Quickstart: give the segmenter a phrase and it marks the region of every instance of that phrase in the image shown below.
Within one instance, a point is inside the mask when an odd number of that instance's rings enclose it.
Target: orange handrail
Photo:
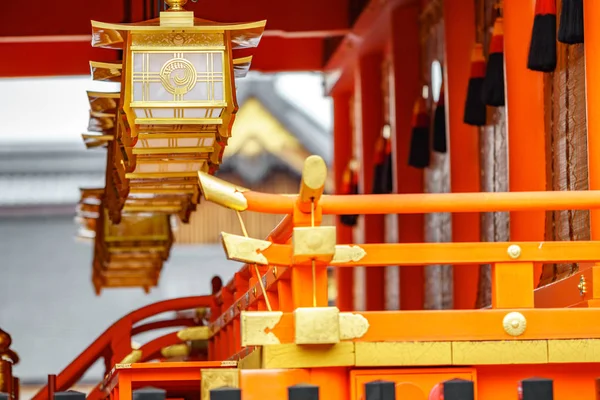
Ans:
[[[176,332],[171,332],[155,339],[143,345],[140,349],[143,355],[141,360],[138,362],[149,362],[161,357],[161,349],[168,346],[180,343],[182,342],[178,337]],[[101,381],[88,395],[86,400],[97,400],[104,399],[110,395],[104,391],[104,387],[105,381]],[[149,323],[144,326],[150,325]]]
[[[446,212],[488,212],[511,211],[600,209],[600,191],[540,191],[536,192],[496,192],[456,193],[400,194],[366,195],[324,195],[320,200],[323,214],[343,215],[348,214],[412,214]],[[248,191],[243,193],[248,203],[248,211],[276,214],[292,214],[294,207],[297,196],[286,196]]]
[[[168,328],[173,327],[191,327],[197,325],[193,318],[177,318],[179,319],[174,319],[154,321],[133,327],[131,331],[131,336],[134,336],[138,334],[153,330]]]
[[[94,363],[109,352],[113,359],[122,358],[128,354],[111,354],[116,350],[113,342],[118,345],[122,343],[130,352],[130,335],[134,324],[152,316],[165,312],[183,310],[211,306],[212,296],[194,296],[163,301],[151,304],[131,312],[113,324],[76,358],[56,377],[56,391],[66,390],[75,384]],[[44,385],[32,399],[36,400],[48,400],[48,385]]]

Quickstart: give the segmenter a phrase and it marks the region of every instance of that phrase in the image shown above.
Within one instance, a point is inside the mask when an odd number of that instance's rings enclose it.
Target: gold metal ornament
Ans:
[[[188,0],[165,0],[165,3],[170,7],[167,11],[185,11],[184,7]]]
[[[522,335],[525,331],[527,326],[526,318],[522,314],[518,312],[510,312],[504,317],[503,322],[503,327],[506,333],[512,336],[518,336]]]

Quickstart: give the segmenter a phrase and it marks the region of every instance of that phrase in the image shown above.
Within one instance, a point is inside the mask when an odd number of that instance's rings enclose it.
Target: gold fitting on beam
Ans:
[[[510,258],[512,259],[516,259],[520,257],[521,255],[521,247],[518,245],[513,245],[515,244],[508,246],[507,252]]]
[[[261,253],[271,246],[271,242],[222,232],[221,235],[221,240],[228,259],[246,263],[264,265],[268,265],[269,263],[268,259]]]
[[[293,229],[293,241],[292,239],[294,264],[305,264],[314,260],[323,263],[330,263],[334,256],[336,251],[336,228],[332,226],[321,226],[317,227],[297,227]]]
[[[345,312],[340,314],[339,312],[340,340],[349,340],[356,339],[360,338],[365,335],[368,330],[370,326],[369,322],[364,316],[360,314],[356,314],[349,312]]]
[[[180,330],[177,334],[178,339],[182,341],[209,340],[212,335],[210,327],[206,326],[199,326],[197,327],[193,327],[187,328]]]
[[[135,363],[142,359],[142,355],[143,355],[141,350],[133,350],[133,351],[123,358],[119,364],[130,364]]]
[[[523,314],[516,312],[510,312],[504,317],[503,322],[503,327],[506,333],[512,336],[518,336],[522,335],[525,331],[527,326],[527,321]]]
[[[353,262],[357,262],[364,258],[367,254],[365,250],[359,246],[355,245],[335,245],[335,253],[333,258],[331,262],[332,265],[336,264],[340,264]]]
[[[241,330],[241,341],[242,347],[251,346],[259,346],[275,344],[280,344],[279,338],[271,331],[281,320],[283,312],[279,311],[259,311],[257,312],[241,311],[241,322],[240,326]]]
[[[178,344],[174,345],[168,346],[161,349],[161,355],[166,358],[183,357],[187,357],[190,353],[190,347],[186,344]]]
[[[214,203],[238,211],[244,211],[249,207],[246,199],[242,193],[248,191],[247,189],[237,186],[201,171],[198,174],[200,187],[205,199]]]
[[[580,275],[580,280],[577,287],[578,287],[579,292],[580,296],[584,296],[587,292],[587,288],[586,281],[584,275]]]
[[[306,212],[310,212],[312,202],[317,202],[320,198],[323,192],[327,178],[327,167],[325,161],[320,156],[312,155],[305,160],[302,172],[302,176],[298,200],[301,211]]]
[[[239,386],[239,370],[236,368],[221,368],[219,369],[201,369],[201,400],[210,400],[210,390],[223,387],[238,388]]]
[[[340,342],[340,326],[339,309],[336,307],[307,307],[305,308],[298,308],[294,310],[295,330],[295,344],[335,344]]]

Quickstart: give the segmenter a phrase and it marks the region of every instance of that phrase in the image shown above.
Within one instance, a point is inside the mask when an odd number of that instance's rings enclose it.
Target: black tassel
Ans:
[[[557,59],[556,30],[556,9],[555,0],[537,0],[528,59],[528,69],[541,72],[551,72],[556,69]]]
[[[344,173],[341,191],[342,194],[347,195],[354,195],[358,194],[358,179],[357,174],[352,165],[355,162],[351,161]],[[340,215],[340,220],[342,224],[347,226],[352,227],[356,226],[358,219],[358,215]]]
[[[391,152],[387,152],[383,165],[382,172],[384,179],[384,183],[383,187],[384,189],[384,193],[393,193],[393,160]],[[388,146],[390,145],[390,141],[388,139]]]
[[[482,44],[477,43],[472,51],[471,62],[471,75],[469,81],[463,119],[464,123],[475,126],[485,126],[487,121],[487,110],[482,98],[483,84],[486,71],[486,67]]]
[[[420,97],[415,104],[413,112],[413,124],[410,147],[409,159],[408,164],[413,167],[421,169],[428,167],[430,163],[430,137],[429,116],[426,112],[425,101]]]
[[[504,68],[503,39],[503,20],[499,16],[495,21],[493,34],[490,47],[490,53],[487,65],[486,73],[482,89],[482,94],[484,103],[489,106],[498,107],[505,105]]]
[[[583,6],[583,0],[563,0],[562,5],[562,9],[560,17],[560,23],[558,33],[558,39],[561,43],[570,44],[579,44],[584,43],[584,29]]]
[[[375,148],[374,172],[373,177],[373,181],[372,194],[383,194],[385,189],[384,188],[384,180],[383,171],[385,155],[385,140],[383,136],[380,136],[377,141]]]
[[[383,136],[379,138],[376,148],[376,155],[373,180],[373,194],[386,194],[392,192],[392,165],[391,145],[390,140]]]
[[[440,96],[434,113],[433,130],[433,150],[439,153],[447,153],[447,136],[445,108],[445,103],[443,86],[440,92]]]

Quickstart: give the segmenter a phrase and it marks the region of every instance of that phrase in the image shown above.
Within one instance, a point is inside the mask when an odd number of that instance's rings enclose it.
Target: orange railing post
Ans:
[[[529,70],[527,64],[530,42],[523,39],[531,36],[535,8],[532,2],[520,0],[504,0],[504,27],[507,125],[509,170],[508,182],[510,191],[546,191],[546,132],[544,120],[544,74]],[[510,214],[510,237],[512,241],[535,240],[545,240],[545,211],[531,209],[526,212],[514,209]],[[541,265],[537,265],[534,282],[538,282],[541,272]]]
[[[476,192],[480,190],[480,167],[479,158],[480,154],[478,128],[463,123],[463,117],[471,66],[471,53],[475,40],[475,2],[470,0],[459,0],[452,2],[444,2],[444,32],[447,39],[445,47],[446,64],[445,69],[447,122],[450,156],[451,191],[455,193],[460,192]],[[475,309],[476,303],[479,271],[477,266],[453,265],[453,278],[454,284],[453,297],[455,309]],[[480,215],[475,213],[452,214],[452,241],[457,242],[475,242],[480,240]]]
[[[326,180],[327,168],[321,157],[311,156],[306,161],[303,168],[299,193],[293,205],[293,215],[294,227],[301,227],[320,226],[322,218],[322,208],[320,203]],[[291,275],[291,285],[293,304],[293,308],[315,306],[327,306],[328,300],[327,265],[318,264],[313,266],[292,266]],[[311,288],[315,288],[315,294]]]

